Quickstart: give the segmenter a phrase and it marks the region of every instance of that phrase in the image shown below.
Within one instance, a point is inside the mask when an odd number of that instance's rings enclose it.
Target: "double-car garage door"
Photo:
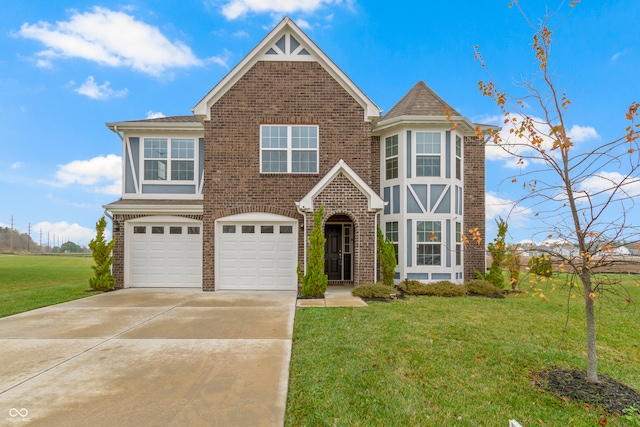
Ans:
[[[297,284],[298,222],[290,218],[277,215],[263,214],[242,214],[216,220],[215,251],[215,274],[216,290],[297,290]],[[132,287],[202,287],[202,221],[150,217],[146,220],[128,221],[126,230],[128,268],[124,280]]]

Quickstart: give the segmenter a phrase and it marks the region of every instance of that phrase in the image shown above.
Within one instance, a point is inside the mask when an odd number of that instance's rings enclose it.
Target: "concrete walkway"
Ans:
[[[298,299],[297,304],[298,307],[357,307],[368,306],[360,297],[355,297],[350,293],[354,289],[353,285],[336,286],[332,285],[327,287],[324,299]]]
[[[0,319],[0,425],[73,426],[282,426],[284,418],[296,297],[295,292],[224,292],[137,290],[132,289],[108,293]]]

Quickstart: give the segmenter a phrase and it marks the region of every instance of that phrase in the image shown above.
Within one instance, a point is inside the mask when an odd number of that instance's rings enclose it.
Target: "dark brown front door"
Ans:
[[[325,274],[327,274],[329,281],[333,281],[342,280],[342,224],[326,224],[325,229],[325,236],[326,240],[325,247]]]

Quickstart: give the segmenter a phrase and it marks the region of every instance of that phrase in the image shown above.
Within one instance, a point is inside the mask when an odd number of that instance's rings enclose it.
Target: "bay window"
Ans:
[[[437,266],[441,265],[442,237],[441,221],[417,221],[417,252],[417,265],[426,266]]]
[[[437,177],[441,175],[441,133],[437,132],[416,132],[416,176],[423,176]]]
[[[385,139],[385,168],[386,172],[385,175],[385,179],[388,180],[393,179],[398,177],[398,135],[394,135]]]

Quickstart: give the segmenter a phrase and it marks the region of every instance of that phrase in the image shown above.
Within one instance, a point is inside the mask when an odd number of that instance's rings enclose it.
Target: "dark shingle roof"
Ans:
[[[391,108],[387,114],[380,121],[402,116],[444,116],[448,113],[452,116],[460,116],[460,114],[450,106],[422,81],[419,81],[395,106]]]
[[[126,122],[152,122],[163,123],[161,122],[168,123],[184,123],[199,122],[198,117],[191,115],[187,116],[171,116],[155,118],[150,119],[132,120]]]

